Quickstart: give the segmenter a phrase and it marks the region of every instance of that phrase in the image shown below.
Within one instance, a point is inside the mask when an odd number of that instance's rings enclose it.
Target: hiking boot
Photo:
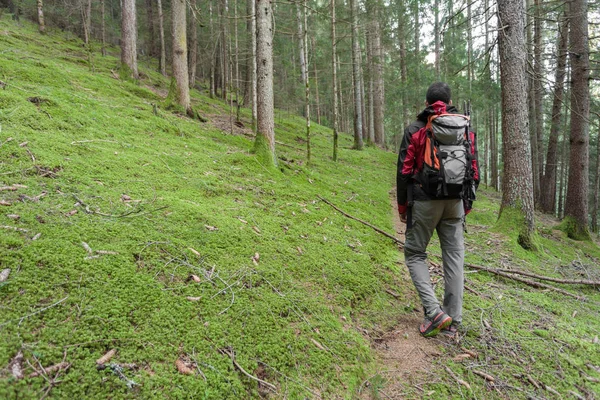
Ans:
[[[441,329],[441,333],[448,337],[453,338],[458,334],[458,331],[459,323],[452,322],[448,327]]]
[[[452,322],[452,318],[444,312],[440,310],[440,311],[430,318],[425,318],[419,329],[422,336],[427,337],[432,337],[438,334],[441,330],[450,326]]]

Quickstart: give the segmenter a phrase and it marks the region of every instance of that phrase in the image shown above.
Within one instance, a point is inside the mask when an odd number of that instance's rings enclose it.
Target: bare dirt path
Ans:
[[[442,339],[425,339],[418,333],[418,326],[422,321],[423,315],[421,310],[413,309],[413,313],[407,314],[400,310],[397,322],[393,331],[387,333],[373,344],[379,359],[379,367],[374,377],[369,379],[361,388],[361,394],[363,399],[409,399],[422,397],[424,393],[421,384],[426,380],[435,380],[437,374],[432,372],[433,360],[442,355],[442,346],[446,342]],[[412,304],[419,308],[420,303],[404,263],[400,266],[402,279],[402,292],[407,294]],[[403,241],[405,240],[405,224],[401,223],[397,210],[395,191],[390,196],[396,236]]]

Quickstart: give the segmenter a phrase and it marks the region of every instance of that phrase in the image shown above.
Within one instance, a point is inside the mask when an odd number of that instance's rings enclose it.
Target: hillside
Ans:
[[[600,392],[600,294],[596,288],[552,284],[587,298],[580,301],[556,292],[537,289],[481,272],[468,274],[465,301],[465,330],[459,343],[413,338],[416,326],[402,324],[421,317],[397,244],[367,227],[340,214],[318,198],[324,197],[349,213],[390,233],[396,230],[390,196],[394,184],[396,155],[370,147],[360,152],[351,150],[351,136],[341,135],[339,162],[331,161],[332,137],[329,129],[313,124],[313,163],[305,166],[304,120],[283,112],[276,112],[276,134],[280,171],[264,168],[251,153],[253,138],[249,128],[229,128],[229,106],[193,89],[192,107],[209,120],[203,124],[164,107],[169,81],[156,72],[155,64],[140,62],[141,80],[137,83],[118,79],[118,48],[111,48],[107,57],[94,53],[91,67],[80,40],[58,30],[41,37],[32,25],[18,26],[6,16],[0,19],[0,123],[0,270],[11,269],[0,290],[0,398],[291,398],[501,398],[580,396],[592,398]],[[475,212],[469,216],[468,262],[489,267],[515,268],[558,278],[600,280],[600,251],[596,244],[571,241],[552,227],[557,221],[539,218],[539,253],[521,251],[509,226],[495,226],[498,210],[498,193],[482,190]],[[404,340],[419,351],[426,344],[439,350],[420,358],[424,364],[396,373],[385,349]],[[113,348],[117,353],[99,369],[96,362]],[[249,127],[249,110],[242,109],[242,122]],[[493,383],[474,373],[479,370],[494,377]],[[460,385],[445,367],[471,387]],[[478,356],[460,359],[465,349]],[[15,366],[27,377],[15,379]],[[43,370],[63,362],[55,372]],[[396,357],[414,358],[408,351]]]

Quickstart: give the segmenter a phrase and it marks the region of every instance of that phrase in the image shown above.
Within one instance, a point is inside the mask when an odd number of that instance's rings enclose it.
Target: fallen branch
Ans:
[[[546,284],[522,278],[512,274],[495,269],[483,267],[478,266],[478,269],[483,270],[494,274],[500,276],[524,283],[535,288],[539,288],[551,290],[576,299],[584,301],[587,299],[583,296],[579,296],[562,289]],[[469,265],[465,265],[472,268],[475,266]]]
[[[264,385],[276,393],[277,392],[276,387],[276,386],[259,378],[252,375],[247,372],[236,362],[234,354],[225,349],[218,349],[221,353],[230,357],[234,365],[238,370],[251,379],[256,381]]]
[[[320,196],[317,196],[319,199],[329,205],[337,211],[349,218],[357,221],[371,228],[377,232],[389,238],[394,241],[398,244],[403,248],[404,246],[404,242],[396,238],[396,237],[369,223],[351,215],[345,212],[326,199]]]
[[[447,371],[454,380],[458,382],[457,383],[462,385],[466,387],[466,388],[470,390],[471,388],[469,384],[465,381],[461,379],[457,376],[454,373],[448,366],[445,366],[446,371]]]
[[[78,198],[75,194],[71,194],[74,198],[80,205],[84,207],[85,212],[88,214],[93,214],[113,218],[120,218],[129,216],[133,214],[136,216],[147,214],[167,208],[169,206],[164,206],[153,209],[146,212],[142,212],[143,210],[139,207],[133,210],[126,212],[122,214],[114,215],[116,214],[108,214],[97,211],[90,210],[89,206]]]
[[[482,266],[475,265],[469,264],[465,264],[465,266],[473,269],[486,271],[488,272],[495,273],[496,271],[525,276],[547,281],[565,284],[586,285],[596,286],[600,286],[600,281],[584,280],[573,280],[563,279],[548,277],[531,273],[525,271],[508,269],[494,269]]]
[[[49,373],[58,371],[63,370],[67,370],[71,365],[70,363],[66,362],[60,362],[60,363],[44,368],[43,367],[43,371],[36,371],[29,374],[28,377],[33,378],[31,377],[36,377],[44,375],[46,375]]]
[[[516,270],[504,270],[491,268],[469,264],[465,264],[466,267],[485,271],[507,278],[515,280],[536,288],[541,288],[551,290],[574,298],[578,300],[586,300],[586,298],[582,296],[578,296],[562,289],[558,288],[542,283],[521,278],[515,275],[521,275],[533,277],[543,280],[545,280],[568,284],[582,284],[587,285],[600,286],[600,282],[580,280],[555,280],[555,278],[543,277],[539,275],[531,274]],[[398,244],[401,248],[405,247],[403,242],[392,235],[376,227],[369,223],[351,215],[345,212],[326,199],[318,195],[318,198],[348,218],[355,220],[371,228],[377,232],[389,238]],[[433,255],[436,257],[441,258],[439,255]]]
[[[476,370],[472,370],[473,373],[485,379],[485,380],[493,383],[495,380],[496,379],[492,376],[481,371]]]

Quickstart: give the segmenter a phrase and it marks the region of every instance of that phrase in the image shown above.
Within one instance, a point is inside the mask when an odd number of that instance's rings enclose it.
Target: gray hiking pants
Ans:
[[[416,289],[420,297],[426,316],[432,316],[440,310],[440,304],[436,297],[431,283],[427,260],[426,249],[432,236],[434,229],[437,231],[441,246],[442,254],[444,279],[445,283],[443,309],[455,322],[460,323],[462,319],[462,310],[464,279],[463,269],[464,265],[464,213],[462,199],[448,199],[444,200],[415,201],[412,210],[412,227],[406,230],[405,253],[405,261]]]

